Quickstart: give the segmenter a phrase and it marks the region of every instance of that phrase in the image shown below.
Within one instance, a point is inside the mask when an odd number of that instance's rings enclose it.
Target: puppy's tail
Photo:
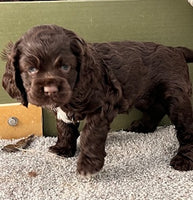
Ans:
[[[193,61],[193,50],[189,49],[185,47],[177,47],[176,49],[181,53],[183,53],[183,55],[187,63],[192,63]]]

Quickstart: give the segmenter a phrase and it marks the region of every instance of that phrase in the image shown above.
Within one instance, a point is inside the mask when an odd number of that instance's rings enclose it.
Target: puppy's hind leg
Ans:
[[[174,169],[182,171],[193,170],[193,119],[192,108],[190,99],[189,95],[185,93],[182,91],[178,91],[178,94],[173,95],[169,97],[167,97],[168,106],[169,110],[169,116],[172,122],[175,126],[177,133],[177,137],[180,145],[176,156],[172,159],[170,164]]]
[[[137,107],[139,110],[143,112],[143,116],[142,119],[138,120],[132,122],[130,128],[127,130],[130,131],[134,132],[143,133],[154,132],[159,123],[166,113],[166,111],[163,105],[159,102],[155,102],[155,103],[147,108],[141,107]]]

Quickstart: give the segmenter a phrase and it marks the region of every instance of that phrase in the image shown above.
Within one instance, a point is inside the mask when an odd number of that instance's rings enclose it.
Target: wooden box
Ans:
[[[9,139],[25,137],[32,134],[39,136],[42,136],[42,109],[38,107],[31,105],[27,106],[29,107],[27,108],[22,105],[15,103],[11,104],[1,104],[0,107],[0,139]]]

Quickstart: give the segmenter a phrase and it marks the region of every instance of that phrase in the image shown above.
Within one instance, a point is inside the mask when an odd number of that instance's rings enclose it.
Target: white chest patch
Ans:
[[[188,0],[188,1],[193,7],[193,0]]]
[[[57,115],[57,119],[60,120],[61,120],[66,123],[73,123],[73,121],[69,120],[65,112],[59,107],[56,108]]]

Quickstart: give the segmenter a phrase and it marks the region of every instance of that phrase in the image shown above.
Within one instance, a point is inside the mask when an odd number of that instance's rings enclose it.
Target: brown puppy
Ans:
[[[7,61],[5,74],[3,76],[3,86],[12,98],[16,98],[26,106],[29,102],[36,105],[50,109],[55,113],[57,118],[58,138],[56,145],[50,148],[51,151],[63,156],[68,157],[74,156],[76,149],[76,141],[79,135],[78,128],[79,121],[85,119],[85,125],[82,131],[80,142],[80,153],[77,166],[78,172],[84,175],[91,174],[99,171],[104,166],[105,150],[105,143],[110,124],[118,113],[128,112],[131,107],[135,107],[143,112],[144,116],[140,121],[136,121],[132,123],[130,130],[138,132],[151,132],[155,130],[159,122],[166,113],[169,116],[177,131],[177,135],[180,145],[177,155],[172,159],[171,164],[177,170],[193,170],[193,122],[192,109],[190,100],[191,92],[191,83],[189,77],[187,62],[193,62],[193,51],[183,47],[173,48],[149,42],[144,43],[127,41],[121,42],[99,43],[87,43],[73,32],[54,25],[43,25],[32,28],[26,33],[14,44],[9,44],[7,50],[4,51],[4,57]]]

